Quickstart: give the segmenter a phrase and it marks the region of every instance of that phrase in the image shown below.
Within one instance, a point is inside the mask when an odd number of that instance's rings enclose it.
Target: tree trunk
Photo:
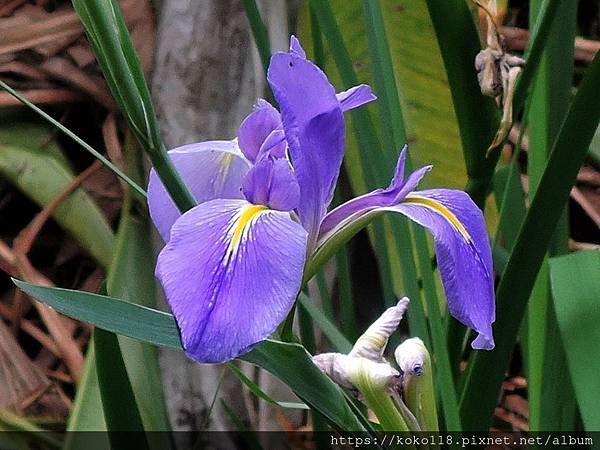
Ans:
[[[209,139],[230,139],[235,137],[240,122],[250,111],[257,98],[264,94],[265,78],[241,0],[162,0],[159,8],[155,65],[152,86],[157,113],[160,119],[163,137],[168,148]],[[254,402],[241,384],[224,366],[202,366],[189,360],[181,353],[166,350],[160,353],[168,408],[174,430],[225,430],[234,428],[218,399],[223,399],[238,416],[263,428],[273,428],[256,408],[245,408]],[[262,5],[263,17],[267,18],[272,36],[276,36],[278,43],[272,47],[282,49],[287,39],[287,7],[284,1],[267,1]]]

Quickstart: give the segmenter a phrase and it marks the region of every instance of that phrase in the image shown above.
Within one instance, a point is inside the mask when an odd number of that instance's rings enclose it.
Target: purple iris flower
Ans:
[[[272,55],[267,79],[280,107],[280,112],[263,99],[259,101],[254,111],[242,122],[236,139],[229,141],[211,141],[188,145],[171,150],[169,155],[199,204],[181,216],[153,169],[148,188],[149,209],[154,223],[167,244],[158,257],[156,272],[178,324],[185,350],[191,358],[204,363],[224,362],[243,354],[273,333],[289,312],[301,287],[305,268],[312,258],[357,224],[366,225],[371,218],[388,211],[404,214],[433,233],[440,272],[447,296],[450,314],[479,333],[472,346],[489,350],[494,346],[491,326],[495,316],[491,254],[482,213],[464,192],[444,189],[413,191],[430,167],[424,167],[404,178],[406,151],[402,151],[390,186],[356,198],[328,212],[343,158],[345,133],[343,112],[372,101],[375,97],[368,86],[361,85],[337,94],[324,73],[307,58],[297,39],[292,36],[290,52]]]

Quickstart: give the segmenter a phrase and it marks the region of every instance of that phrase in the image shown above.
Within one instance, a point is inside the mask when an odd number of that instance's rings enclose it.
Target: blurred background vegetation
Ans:
[[[494,242],[496,270],[502,272],[572,97],[600,46],[600,3],[595,0],[565,1],[558,7],[524,111],[515,107],[515,123],[504,146],[487,160],[484,153],[495,131],[500,112],[491,98],[468,98],[476,77],[473,61],[453,59],[452,48],[485,46],[484,15],[468,2],[469,19],[480,31],[455,36],[444,23],[443,8],[424,0],[381,0],[381,16],[360,1],[258,1],[262,24],[252,16],[254,2],[238,0],[162,1],[124,0],[119,2],[150,87],[166,147],[204,140],[232,138],[257,97],[269,97],[264,78],[265,51],[285,50],[290,33],[297,34],[313,60],[327,71],[338,91],[358,81],[372,84],[381,100],[349,118],[347,154],[336,202],[387,184],[401,145],[408,141],[413,167],[432,163],[436,169],[425,179],[425,186],[466,188],[483,208]],[[103,429],[107,425],[98,408],[102,373],[94,365],[111,363],[89,357],[91,326],[67,318],[34,301],[13,286],[10,276],[37,284],[98,292],[103,284],[110,295],[150,306],[161,301],[153,279],[153,255],[161,244],[151,229],[147,214],[117,176],[5,91],[0,96],[0,429]],[[498,400],[492,427],[509,430],[600,428],[600,415],[593,407],[600,398],[600,387],[592,376],[600,360],[584,353],[600,345],[598,332],[587,334],[583,345],[571,320],[578,296],[598,292],[600,235],[600,133],[596,132],[548,251],[548,257],[582,251],[586,261],[553,259],[542,264],[516,344],[510,340],[503,350],[510,359],[501,388],[490,394]],[[148,168],[88,44],[79,18],[68,0],[0,0],[0,77],[102,153],[143,186]],[[385,219],[362,233],[311,281],[308,292],[319,306],[303,301],[299,310],[299,330],[308,351],[323,351],[352,340],[399,295],[421,298],[431,311],[444,304],[427,237],[402,221]],[[258,399],[238,375],[221,367],[194,365],[180,353],[155,348],[120,337],[121,350],[146,429],[297,429],[314,426],[303,411],[283,409]],[[548,2],[514,0],[500,3],[496,18],[506,53],[524,54],[536,16]],[[410,323],[412,333],[447,345],[449,364],[440,372],[460,378],[469,355],[465,331],[448,318],[442,336],[415,317]],[[240,363],[241,372],[277,400],[296,399],[282,383],[248,363]],[[588,295],[579,306],[588,323],[600,323],[600,296],[590,303]],[[579,380],[572,376],[584,364],[591,364]],[[381,54],[381,30],[390,54]],[[469,79],[462,88],[459,81],[465,72]],[[397,88],[399,105],[389,96]],[[494,181],[488,187],[480,180],[486,176]],[[587,274],[579,284],[574,273]],[[164,396],[154,388],[162,383]]]

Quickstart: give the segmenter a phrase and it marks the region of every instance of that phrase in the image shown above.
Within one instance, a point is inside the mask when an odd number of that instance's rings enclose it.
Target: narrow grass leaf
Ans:
[[[331,343],[335,351],[343,353],[347,353],[352,349],[352,344],[336,326],[325,315],[306,294],[300,293],[298,300],[301,308],[305,310]]]
[[[271,50],[268,30],[261,17],[257,4],[255,0],[243,0],[243,5],[256,43],[263,67],[266,73],[270,62]]]
[[[258,398],[263,400],[273,405],[288,409],[298,409],[305,410],[309,409],[306,404],[297,402],[282,402],[274,400],[255,383],[249,378],[233,363],[228,363],[227,366],[242,383],[246,385],[251,392]]]
[[[127,190],[123,204],[113,260],[108,273],[106,286],[108,295],[148,307],[155,307],[156,294],[154,272],[154,256],[152,251],[151,232],[152,228],[148,215],[144,213],[145,205],[141,204],[131,190]],[[166,431],[170,430],[156,347],[120,335],[119,339],[122,355],[146,431]],[[141,158],[142,153],[132,135],[128,133],[125,140],[124,151],[127,161],[127,173],[138,182],[144,178]],[[160,443],[160,448],[169,449],[172,444],[165,433],[160,433],[152,441],[153,448]]]
[[[101,329],[96,329],[93,334],[93,338],[96,354],[96,367],[102,403],[110,441],[113,448],[124,448],[132,446],[141,449],[149,449],[143,426],[142,421],[121,354],[117,336]],[[137,433],[129,435],[117,432],[128,431]]]
[[[61,313],[76,319],[85,321],[105,330],[160,346],[182,350],[180,339],[176,324],[173,315],[111,297],[80,291],[39,286],[13,279],[14,283],[23,291]]]
[[[530,429],[543,431],[570,430],[574,425],[575,402],[566,366],[565,357],[557,327],[550,291],[549,269],[546,258],[542,264],[529,301],[527,315],[527,354],[529,415]],[[571,94],[574,64],[574,46],[577,12],[577,5],[572,2],[562,2],[555,13],[560,17],[560,21],[554,21],[548,33],[547,45],[539,59],[538,68],[527,104],[529,131],[528,167],[529,195],[535,195],[552,143],[567,112]],[[567,213],[566,209],[558,223],[550,244],[549,253],[555,255],[568,251],[568,236]],[[531,1],[530,12],[530,28],[535,28],[541,21],[542,8],[549,3],[544,0]],[[569,411],[572,418],[566,420]]]
[[[59,122],[32,103],[26,98],[13,89],[1,80],[0,81],[0,87],[1,87],[19,100],[43,118],[84,148],[87,151],[100,161],[116,175],[138,192],[141,196],[146,197],[146,192],[125,174],[100,153]]]

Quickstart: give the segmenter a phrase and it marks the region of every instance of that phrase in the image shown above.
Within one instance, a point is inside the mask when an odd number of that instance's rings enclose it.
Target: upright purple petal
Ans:
[[[290,38],[290,53],[293,53],[299,57],[303,59],[306,59],[306,54],[299,41],[296,37],[296,36],[292,35]]]
[[[205,363],[220,363],[234,358],[250,350],[254,345],[268,337],[284,319],[294,302],[301,283],[306,247],[306,232],[300,225],[290,219],[289,213],[273,211],[241,200],[214,200],[197,206],[180,217],[172,228],[170,241],[159,255],[156,272],[178,324],[186,353],[197,361]]]
[[[491,350],[494,346],[492,324],[495,319],[495,311],[493,273],[491,252],[483,214],[466,193],[461,191],[444,189],[433,189],[411,193],[405,198],[402,203],[383,209],[401,213],[428,229],[434,237],[437,261],[447,298],[450,315],[477,332],[478,336],[472,344],[473,348]]]
[[[285,132],[281,129],[276,129],[271,132],[267,137],[261,146],[257,157],[256,158],[256,162],[266,157],[283,158],[286,156],[287,143],[285,139]]]
[[[277,53],[272,57],[268,73],[268,80],[281,109],[283,125],[297,179],[300,187],[301,198],[298,211],[301,222],[309,232],[311,242],[315,239],[319,224],[331,200],[343,157],[344,139],[344,125],[341,108],[334,89],[323,72],[311,62],[299,56],[297,52]]]
[[[336,95],[344,112],[361,106],[377,99],[377,98],[373,93],[370,86],[363,84],[355,86],[345,91],[341,92]]]
[[[238,142],[241,150],[248,160],[254,163],[262,146],[265,141],[273,131],[281,127],[281,118],[279,113],[270,103],[260,98],[253,112],[246,117],[240,126],[238,132]]]
[[[234,199],[242,197],[241,189],[243,180],[250,168],[250,164],[242,155],[235,141],[209,141],[182,146],[169,151],[169,155],[183,180],[199,203],[218,198]],[[155,225],[165,242],[169,240],[170,230],[173,224],[181,214],[164,187],[153,168],[150,173],[148,189],[148,203],[151,217]]]
[[[254,204],[265,205],[273,209],[283,211],[290,211],[294,209],[298,206],[300,195],[299,186],[290,163],[285,159],[265,158],[257,163],[250,171],[246,177],[243,184],[243,191],[247,200]]]

